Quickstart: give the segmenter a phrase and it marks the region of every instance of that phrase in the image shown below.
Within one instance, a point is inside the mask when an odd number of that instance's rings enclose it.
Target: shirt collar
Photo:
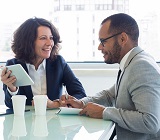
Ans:
[[[42,65],[42,66],[44,69],[45,71],[46,67],[46,59],[44,59],[40,65]],[[30,66],[33,66],[33,64],[26,63],[26,65],[29,71]]]
[[[119,68],[123,71],[124,69],[125,62],[126,62],[130,54],[134,48],[132,48],[122,59],[120,62]]]

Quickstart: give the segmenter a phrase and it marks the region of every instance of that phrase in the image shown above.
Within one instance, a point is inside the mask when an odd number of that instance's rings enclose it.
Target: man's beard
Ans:
[[[108,59],[106,60],[105,61],[106,64],[111,64],[118,63],[120,60],[119,61],[120,57],[121,47],[117,41],[116,40],[113,46],[112,52],[110,52],[112,51],[108,52],[107,56],[108,54]]]

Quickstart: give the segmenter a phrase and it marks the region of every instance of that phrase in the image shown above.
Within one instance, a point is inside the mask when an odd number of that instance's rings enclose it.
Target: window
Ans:
[[[64,11],[71,11],[72,6],[70,5],[64,5]]]
[[[79,11],[86,9],[85,8],[85,6],[83,5],[76,5],[76,10]]]
[[[151,1],[151,0],[145,1],[147,0],[88,0],[45,0],[47,1],[39,0],[28,0],[24,1],[20,0],[2,0],[0,6],[0,18],[1,16],[0,24],[0,61],[3,62],[12,57],[14,57],[10,47],[13,33],[17,27],[27,19],[35,16],[45,18],[53,22],[53,23],[59,30],[62,42],[61,47],[60,54],[62,54],[67,61],[72,62],[82,62],[86,61],[97,62],[103,61],[103,57],[101,53],[97,48],[99,43],[98,38],[98,34],[101,21],[108,16],[112,14],[121,12],[129,14],[135,18],[138,23],[140,30],[139,46],[141,47],[151,54],[156,60],[156,61],[160,61],[160,54],[159,56],[160,48],[160,12],[158,0]]]

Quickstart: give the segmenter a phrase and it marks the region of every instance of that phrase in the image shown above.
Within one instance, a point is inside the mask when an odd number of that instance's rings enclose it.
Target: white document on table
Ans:
[[[74,115],[79,114],[79,112],[83,109],[76,108],[62,107],[58,108],[61,109],[56,113],[59,114],[69,114]]]

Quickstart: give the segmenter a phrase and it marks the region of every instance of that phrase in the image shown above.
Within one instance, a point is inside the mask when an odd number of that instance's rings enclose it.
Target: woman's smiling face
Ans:
[[[35,42],[35,51],[37,58],[36,62],[37,60],[37,62],[42,61],[42,60],[50,57],[51,51],[54,45],[53,36],[49,27],[43,26],[39,26],[37,30],[37,38]]]

